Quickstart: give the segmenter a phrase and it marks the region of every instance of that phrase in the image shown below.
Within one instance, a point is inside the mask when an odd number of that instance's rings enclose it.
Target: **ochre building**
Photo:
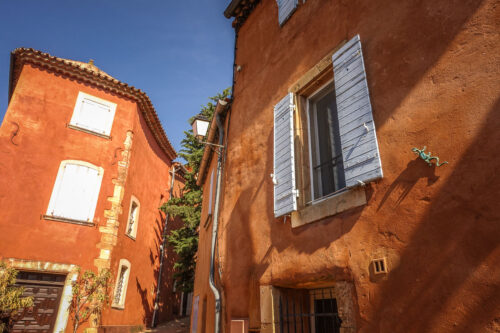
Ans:
[[[61,59],[39,51],[21,48],[12,51],[8,108],[0,132],[0,259],[20,271],[17,282],[25,288],[25,294],[34,296],[35,306],[16,317],[12,332],[73,332],[73,324],[68,312],[72,281],[76,279],[78,271],[110,269],[112,279],[109,306],[104,309],[99,325],[101,332],[129,332],[130,328],[150,327],[154,316],[156,322],[167,320],[179,311],[179,295],[174,293],[171,276],[174,254],[165,250],[161,277],[159,281],[162,238],[167,217],[158,209],[172,195],[179,196],[184,183],[182,167],[175,161],[176,153],[167,138],[149,98],[145,93],[113,78],[90,63]],[[180,222],[169,219],[167,229],[177,227]],[[86,321],[78,331],[93,325]],[[156,298],[158,302],[158,311],[154,312]],[[161,287],[157,299],[158,281]]]
[[[205,140],[225,147],[207,146],[199,175],[204,194],[191,323],[192,332],[217,332],[218,319],[220,332],[340,332],[389,333],[434,332],[498,332],[500,328],[500,213],[498,202],[500,187],[498,150],[500,146],[500,24],[497,0],[447,1],[436,0],[408,1],[231,0],[224,14],[232,20],[236,35],[233,96],[231,102],[218,104],[220,127],[214,118]]]

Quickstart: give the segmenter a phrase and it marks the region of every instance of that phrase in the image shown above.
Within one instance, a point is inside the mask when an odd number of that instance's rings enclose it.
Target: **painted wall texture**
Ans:
[[[221,274],[219,285],[223,293],[223,324],[227,333],[233,319],[248,318],[251,331],[271,332],[279,326],[272,289],[280,287],[309,289],[329,286],[334,287],[344,332],[498,332],[500,328],[500,214],[497,201],[500,189],[498,148],[500,144],[500,88],[499,71],[500,37],[499,2],[494,0],[447,1],[301,1],[289,20],[280,28],[276,0],[263,0],[258,3],[238,31],[235,63],[242,69],[235,72],[234,98],[231,106],[222,194],[216,275]],[[273,218],[273,183],[270,175],[273,171],[273,107],[293,88],[295,83],[344,41],[348,40],[360,34],[384,177],[359,189],[366,197],[367,203],[292,229],[290,218]],[[194,296],[200,298],[196,332],[213,332],[214,318],[213,296],[208,287],[211,229],[201,227]],[[438,168],[429,166],[412,152],[411,148],[424,146],[450,164]],[[388,274],[374,275],[371,260],[386,257]],[[206,217],[206,203],[212,162],[204,181],[204,203],[202,223]]]
[[[6,114],[0,129],[0,225],[0,258],[9,262],[42,262],[37,264],[16,265],[21,269],[44,272],[54,272],[53,267],[64,264],[84,270],[110,269],[113,281],[112,291],[117,280],[120,260],[125,259],[131,263],[124,309],[108,308],[103,312],[101,325],[108,329],[118,325],[125,332],[132,326],[150,326],[158,277],[161,244],[165,215],[159,211],[160,205],[168,200],[172,166],[175,153],[161,148],[153,130],[146,123],[144,114],[135,100],[99,83],[93,66],[89,72],[81,68],[88,65],[73,65],[73,74],[61,58],[54,58],[56,63],[67,72],[44,68],[44,62],[32,63],[18,54],[19,59],[13,71],[16,80]],[[61,161],[70,159],[88,162],[105,169],[103,175],[92,226],[48,220],[45,216]],[[115,103],[117,107],[109,139],[68,127],[79,91]],[[173,253],[167,252],[162,277],[162,291],[158,316],[160,320],[172,319],[174,307],[178,305],[177,295],[172,292],[172,276]],[[135,240],[126,234],[132,195],[141,203]],[[179,195],[184,181],[180,174],[174,184],[174,195]],[[169,219],[169,228],[175,228],[179,222]],[[63,330],[66,326],[64,322],[54,329]],[[66,308],[61,303],[58,311],[66,312]],[[72,323],[68,321],[66,331],[71,331]],[[45,59],[49,56],[42,53],[40,59]],[[68,277],[67,286],[71,284]]]

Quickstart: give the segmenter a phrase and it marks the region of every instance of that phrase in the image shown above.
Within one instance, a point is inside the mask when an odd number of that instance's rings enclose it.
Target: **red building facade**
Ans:
[[[145,93],[113,78],[93,65],[54,57],[32,49],[17,49],[12,53],[9,104],[0,132],[1,150],[0,209],[0,258],[20,271],[19,282],[27,287],[27,292],[35,295],[35,320],[25,314],[15,322],[14,332],[58,332],[71,331],[72,324],[68,317],[68,307],[71,294],[71,281],[76,278],[77,271],[110,269],[112,277],[111,306],[102,313],[100,325],[104,331],[119,327],[124,331],[134,327],[151,325],[158,280],[162,239],[166,217],[158,208],[169,199],[169,189],[173,184],[173,195],[179,195],[183,184],[182,171],[178,164],[175,182],[171,178],[176,154],[164,132],[150,100]],[[173,292],[171,277],[172,253],[166,254],[161,283],[161,292],[156,321],[170,319],[178,306],[177,297]],[[169,220],[168,228],[175,227],[176,221]]]
[[[233,98],[230,107],[219,114],[225,125],[221,132],[214,121],[206,141],[224,144],[219,205],[208,196],[217,192],[217,155],[214,147],[206,147],[198,181],[205,186],[191,325],[193,332],[215,332],[218,306],[214,294],[220,294],[220,332],[364,332],[368,333],[451,332],[497,332],[500,328],[500,247],[500,218],[497,201],[500,185],[497,173],[500,163],[497,153],[499,144],[500,41],[497,1],[358,1],[231,0],[225,15],[232,18],[236,34]],[[438,160],[414,154],[423,148]],[[215,252],[211,247],[216,233]]]

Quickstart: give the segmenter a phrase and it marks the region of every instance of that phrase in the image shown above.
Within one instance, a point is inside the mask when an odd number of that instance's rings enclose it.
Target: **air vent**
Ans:
[[[384,274],[388,272],[386,260],[385,256],[384,258],[381,258],[372,260],[372,262],[375,274]]]

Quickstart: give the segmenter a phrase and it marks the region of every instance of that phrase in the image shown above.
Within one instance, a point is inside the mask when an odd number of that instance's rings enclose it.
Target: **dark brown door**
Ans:
[[[65,279],[65,275],[20,271],[17,277],[16,285],[24,287],[24,291],[23,296],[33,296],[34,300],[34,305],[32,309],[26,309],[16,315],[13,321],[13,325],[10,332],[15,333],[52,333],[57,315],[61,296]]]

